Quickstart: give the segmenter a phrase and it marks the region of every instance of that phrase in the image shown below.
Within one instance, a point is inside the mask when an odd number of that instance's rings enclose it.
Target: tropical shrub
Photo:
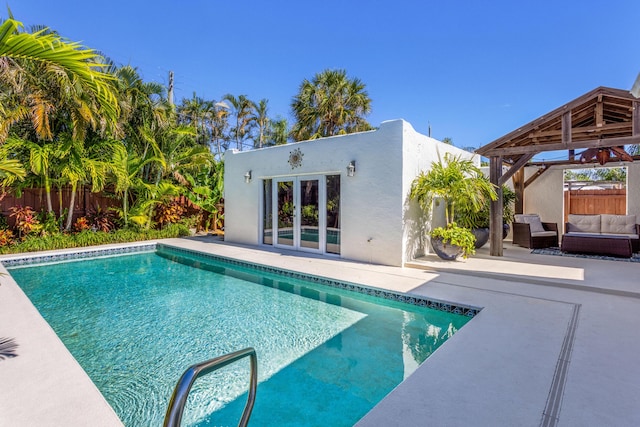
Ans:
[[[98,208],[89,212],[87,219],[91,227],[96,230],[106,232],[110,232],[116,228],[116,223],[117,219],[116,214],[112,211],[108,210],[104,210],[99,207]]]
[[[190,235],[190,230],[186,225],[179,223],[177,224],[170,224],[161,230],[146,229],[140,230],[129,228],[116,230],[111,232],[96,232],[89,230],[85,230],[79,233],[73,234],[64,234],[60,233],[43,236],[28,236],[24,240],[4,246],[0,245],[0,254],[28,252],[70,248],[119,243],[169,238],[182,237]]]
[[[29,235],[39,233],[42,227],[37,218],[36,212],[29,206],[10,207],[11,212],[10,217],[14,217],[16,222],[15,227],[20,238],[24,238]]]
[[[41,225],[41,234],[51,234],[59,232],[62,228],[62,224],[64,220],[65,214],[64,214],[58,218],[56,216],[53,212],[45,211],[41,211],[37,216],[38,220]]]
[[[14,237],[12,231],[7,229],[0,229],[0,247],[6,246],[12,243]]]
[[[414,180],[411,187],[410,198],[417,201],[425,212],[431,213],[433,204],[444,202],[446,227],[436,227],[431,232],[431,238],[440,238],[462,248],[464,257],[475,252],[475,237],[468,228],[459,227],[453,220],[461,218],[466,225],[471,225],[472,219],[467,215],[476,214],[482,209],[487,200],[495,200],[497,196],[495,188],[472,161],[453,156],[448,152],[441,161],[431,163],[431,169],[427,172],[421,172]],[[457,209],[463,211],[458,214]]]
[[[186,210],[176,199],[171,201],[165,202],[157,206],[155,210],[155,215],[154,219],[160,228],[162,228],[168,224],[175,223],[179,222]]]
[[[91,226],[88,219],[85,216],[77,218],[73,228],[75,232],[80,232],[91,229]]]

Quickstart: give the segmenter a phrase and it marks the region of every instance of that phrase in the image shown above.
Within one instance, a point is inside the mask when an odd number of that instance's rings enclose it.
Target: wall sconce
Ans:
[[[356,164],[355,160],[349,163],[347,167],[347,176],[352,177],[355,175],[356,168]]]
[[[252,171],[250,170],[244,174],[244,177],[245,183],[249,184],[251,182],[252,176]]]

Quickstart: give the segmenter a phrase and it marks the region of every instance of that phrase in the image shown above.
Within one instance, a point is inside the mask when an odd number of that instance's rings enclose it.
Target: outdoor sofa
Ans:
[[[582,215],[570,214],[565,225],[565,233],[562,237],[562,243],[561,250],[565,252],[595,254],[631,257],[633,252],[640,252],[640,227],[637,223],[636,215],[614,215],[610,214],[588,215]]]
[[[558,247],[558,228],[557,223],[546,222],[542,222],[538,214],[516,214],[514,218],[513,229],[513,243],[528,248],[533,249],[553,247]]]

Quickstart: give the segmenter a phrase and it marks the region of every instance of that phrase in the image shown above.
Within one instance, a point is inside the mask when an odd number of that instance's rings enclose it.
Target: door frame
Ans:
[[[273,239],[272,243],[274,247],[316,253],[326,253],[326,234],[324,231],[326,228],[326,175],[298,175],[296,176],[276,177],[272,178],[272,232]],[[300,196],[301,186],[299,182],[313,180],[318,181],[318,248],[312,248],[301,246],[301,213]],[[281,182],[293,182],[293,202],[294,206],[293,231],[293,245],[282,244],[278,243],[278,184]]]

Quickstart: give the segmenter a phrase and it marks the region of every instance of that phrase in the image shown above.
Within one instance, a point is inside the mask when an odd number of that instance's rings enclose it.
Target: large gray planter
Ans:
[[[477,228],[471,230],[472,234],[474,235],[476,239],[475,244],[475,248],[478,249],[485,245],[488,241],[490,237],[490,232],[489,228]]]
[[[431,237],[431,244],[435,252],[441,259],[446,260],[454,260],[463,254],[463,249],[457,245],[453,245],[448,242],[445,243],[441,238],[435,238]]]

